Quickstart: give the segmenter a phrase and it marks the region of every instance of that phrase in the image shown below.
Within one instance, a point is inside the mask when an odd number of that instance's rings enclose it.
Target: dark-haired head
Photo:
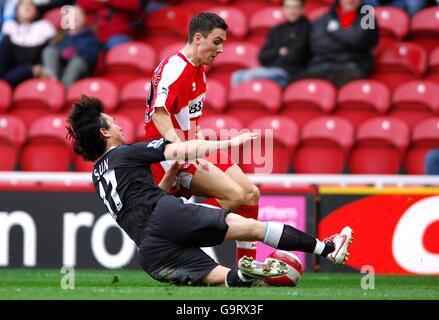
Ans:
[[[223,18],[214,13],[207,12],[203,12],[193,17],[190,22],[189,27],[189,35],[188,37],[189,43],[192,43],[195,33],[200,33],[205,39],[208,34],[214,30],[214,29],[219,28],[227,32],[228,26]]]
[[[78,154],[82,156],[85,160],[94,161],[98,159],[106,150],[107,146],[107,142],[101,133],[101,128],[109,129],[109,124],[103,115],[104,109],[102,104],[99,99],[82,95],[78,101],[73,105],[69,115],[67,128],[68,132],[67,136],[72,141],[74,150]]]

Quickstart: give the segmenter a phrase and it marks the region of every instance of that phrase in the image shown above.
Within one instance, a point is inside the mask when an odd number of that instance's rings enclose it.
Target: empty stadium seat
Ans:
[[[212,79],[208,79],[207,84],[207,92],[206,97],[204,101],[203,111],[203,115],[212,115],[224,112],[227,106],[228,102],[228,95],[225,87],[219,82]]]
[[[334,85],[328,81],[319,79],[304,79],[292,83],[286,87],[283,93],[282,106],[280,113],[291,118],[301,127],[311,119],[328,114],[332,112],[335,106],[336,98],[336,89]]]
[[[237,86],[231,87],[229,93],[229,103],[225,113],[237,117],[243,122],[244,126],[260,117],[277,113],[281,106],[282,96],[282,91],[280,86],[276,82],[269,80],[252,80],[241,83]]]
[[[121,115],[131,120],[134,126],[140,123],[144,123],[145,119],[145,115],[146,101],[147,97],[150,87],[150,79],[139,79],[131,82],[124,86],[120,94],[120,104],[117,110],[117,115]]]
[[[293,158],[293,165],[295,173],[320,174],[333,174],[342,173],[346,165],[348,153],[354,141],[354,128],[348,121],[340,117],[328,116],[323,116],[310,121],[303,126],[301,135],[301,139]]]
[[[396,88],[392,100],[392,107],[388,115],[390,116],[401,119],[412,129],[417,123],[426,118],[434,117],[436,113],[439,114],[439,85],[435,84],[434,82],[421,80],[415,80],[402,84]]]
[[[160,62],[164,60],[166,58],[180,50],[183,49],[186,43],[185,41],[176,41],[178,42],[174,42],[162,48],[159,52],[158,62]]]
[[[439,47],[432,51],[429,57],[428,66],[428,74],[426,75],[426,79],[433,81],[439,84]]]
[[[284,11],[281,6],[268,6],[270,7],[263,8],[256,11],[253,11],[249,19],[249,33],[247,39],[250,42],[259,46],[263,45],[268,31],[281,23],[285,22],[285,16]]]
[[[224,19],[228,26],[227,35],[228,39],[233,40],[241,40],[245,38],[247,34],[248,30],[248,23],[246,15],[239,9],[231,6],[216,6],[214,7],[210,7],[206,11],[214,13]]]
[[[147,44],[140,42],[133,41],[120,44],[110,49],[107,53],[105,59],[105,71],[101,76],[111,81],[120,89],[129,82],[136,79],[148,77],[151,75],[157,63],[157,57],[154,48]]]
[[[423,9],[419,11],[412,17],[411,22],[411,34],[412,38],[411,41],[416,43],[420,45],[429,53],[433,50],[439,46],[439,7],[436,6]]]
[[[407,42],[403,42],[393,44],[377,53],[375,63],[375,69],[369,77],[382,82],[385,83],[392,92],[400,84],[408,81],[420,78],[424,75],[427,65],[427,55],[424,49],[420,46],[416,44]]]
[[[71,105],[79,99],[83,95],[91,96],[99,99],[103,104],[105,108],[105,112],[110,113],[114,112],[117,107],[119,103],[119,93],[117,87],[110,81],[106,79],[102,78],[86,78],[76,82],[72,85],[68,91],[67,96],[67,108],[70,109]]]
[[[275,173],[288,173],[293,153],[299,141],[299,130],[297,124],[289,118],[276,115],[272,116],[263,117],[250,123],[248,127],[251,131],[261,132],[261,140],[257,140],[250,145],[248,144],[243,147],[240,160],[240,166],[245,173],[262,173],[266,174]]]
[[[0,79],[0,113],[6,112],[9,108],[11,106],[12,96],[12,87],[7,82]]]
[[[190,9],[182,7],[174,7],[170,6],[151,12],[146,18],[145,24],[146,36],[141,40],[151,45],[155,48],[162,48],[174,42],[184,40],[182,41],[187,41],[187,32],[189,23],[192,16],[192,12]]]
[[[199,121],[200,126],[204,136],[210,140],[223,140],[228,139],[235,136],[244,128],[243,124],[240,119],[233,116],[227,115],[217,115],[213,116],[208,116],[206,117],[202,116]]]
[[[38,79],[34,78],[21,83],[14,89],[13,96],[12,106],[10,109],[9,113],[17,116],[24,120],[27,126],[29,126],[37,119],[41,117],[59,112],[65,104],[65,88],[61,82],[49,79]]]
[[[68,8],[57,7],[52,9],[51,9],[44,13],[42,17],[42,19],[49,21],[57,30],[62,30],[61,25],[63,15],[64,13],[64,15],[68,13]]]
[[[217,140],[224,140],[229,139],[239,134],[244,127],[240,119],[232,116],[226,115],[217,115],[213,116],[202,116],[199,121],[200,126],[205,139],[214,141]],[[227,160],[227,154],[235,163],[239,163],[239,158],[240,148],[230,148],[226,151],[219,152],[206,157],[209,161],[215,164],[220,163]]]
[[[21,147],[25,140],[27,135],[27,131],[25,123],[19,118],[14,116],[8,115],[0,115],[0,171],[5,170],[7,171],[14,170],[18,161],[18,155]]]
[[[322,16],[322,15],[326,14],[329,10],[330,9],[328,5],[320,5],[311,9],[306,10],[305,16],[312,22],[316,20]]]
[[[249,20],[252,13],[258,10],[262,9],[266,7],[271,6],[278,4],[278,3],[266,1],[267,0],[231,0],[227,5],[231,7],[236,8],[242,11],[246,16],[248,20]]]
[[[67,131],[65,127],[66,118],[55,115],[49,115],[41,118],[33,122],[29,129],[27,141],[23,146],[20,156],[20,166],[23,171],[68,171],[72,158],[72,149],[71,145],[66,139]]]
[[[216,57],[214,61],[206,70],[209,79],[214,79],[221,82],[228,89],[230,85],[230,78],[232,73],[237,70],[242,69],[254,68],[259,66],[258,55],[260,48],[253,44],[245,42],[229,42],[224,47],[224,51]]]
[[[409,32],[409,27],[410,19],[406,11],[402,9],[397,7],[387,6],[379,6],[374,8],[375,18],[379,28],[379,43],[376,49],[378,51],[394,43],[399,41],[403,41],[406,37]]]
[[[425,174],[425,156],[427,152],[439,146],[439,116],[434,118],[426,119],[416,124],[413,129],[410,143],[404,163],[405,172],[409,174],[416,174],[421,175]]]
[[[385,114],[388,110],[390,106],[390,93],[387,87],[383,84],[377,81],[371,80],[356,80],[348,83],[339,89],[337,100],[337,106],[334,115],[342,117],[346,119],[356,128],[363,122],[368,119],[377,116]]]
[[[410,131],[408,126],[401,120],[390,117],[378,117],[366,121],[360,125],[357,131],[356,139],[349,159],[349,169],[351,173],[358,174],[399,174],[402,166],[404,154],[409,142]]]

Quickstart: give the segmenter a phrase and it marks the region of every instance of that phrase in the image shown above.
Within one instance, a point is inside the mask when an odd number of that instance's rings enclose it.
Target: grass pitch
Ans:
[[[113,300],[210,300],[396,300],[439,300],[439,276],[375,276],[374,289],[365,290],[361,288],[363,273],[321,273],[305,272],[297,287],[265,287],[243,288],[208,287],[193,287],[177,286],[158,282],[152,279],[142,271],[122,270],[87,270],[79,269],[75,270],[75,289],[61,289],[62,278],[66,275],[55,269],[0,269],[0,300],[72,300]]]

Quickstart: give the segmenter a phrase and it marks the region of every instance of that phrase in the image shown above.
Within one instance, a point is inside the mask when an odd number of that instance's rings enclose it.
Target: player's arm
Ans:
[[[160,133],[162,137],[163,137],[167,140],[173,142],[179,142],[181,141],[174,128],[173,125],[171,118],[164,107],[155,107],[154,113],[152,115],[152,120],[155,126]]]
[[[188,161],[193,159],[200,158],[204,157],[210,153],[220,150],[226,149],[230,147],[237,147],[249,141],[254,140],[260,137],[259,133],[250,132],[246,132],[233,138],[228,140],[213,141],[203,140],[192,140],[184,142],[174,143],[168,144],[165,148],[164,155],[167,160],[183,160]]]

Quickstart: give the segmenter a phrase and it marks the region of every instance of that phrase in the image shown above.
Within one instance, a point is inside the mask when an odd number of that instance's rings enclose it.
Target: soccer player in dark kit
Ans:
[[[202,157],[209,153],[241,145],[259,138],[259,134],[247,132],[228,140],[217,141],[194,140],[183,142],[172,143],[162,138],[155,140],[127,145],[121,128],[115,119],[104,112],[102,104],[98,99],[83,96],[73,106],[69,116],[67,130],[75,151],[86,160],[94,161],[93,180],[96,191],[120,227],[126,232],[139,248],[139,260],[144,270],[156,280],[188,285],[207,285],[250,286],[255,278],[259,278],[284,275],[288,270],[287,265],[279,260],[269,258],[261,263],[249,257],[241,258],[237,268],[230,269],[217,263],[199,247],[215,246],[226,240],[256,240],[281,250],[293,250],[314,253],[322,256],[337,264],[344,263],[348,256],[348,247],[352,239],[352,229],[346,226],[340,233],[322,241],[291,226],[276,222],[263,222],[243,217],[224,209],[202,204],[189,203],[183,198],[178,198],[167,193],[175,180],[179,169],[177,163],[173,165],[157,186],[154,182],[151,172],[151,164],[166,160],[182,160],[186,161]]]

